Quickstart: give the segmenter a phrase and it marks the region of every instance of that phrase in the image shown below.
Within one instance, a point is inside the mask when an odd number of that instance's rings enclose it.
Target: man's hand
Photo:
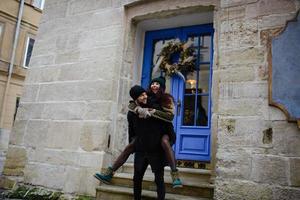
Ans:
[[[138,105],[135,109],[135,112],[138,114],[139,118],[147,118],[151,117],[151,113],[152,111],[150,112],[148,108],[143,108],[139,106]]]

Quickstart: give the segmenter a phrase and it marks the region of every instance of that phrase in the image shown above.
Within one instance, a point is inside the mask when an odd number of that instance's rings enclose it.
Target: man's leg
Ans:
[[[144,155],[141,155],[138,153],[135,154],[134,163],[134,175],[133,179],[134,185],[134,200],[141,200],[142,186],[143,177],[148,165],[148,162]]]
[[[157,194],[158,198],[156,199],[160,200],[164,200],[165,198],[165,192],[164,175],[164,171],[163,169],[161,170],[156,170],[158,171],[154,172],[155,176],[155,181],[157,188]]]

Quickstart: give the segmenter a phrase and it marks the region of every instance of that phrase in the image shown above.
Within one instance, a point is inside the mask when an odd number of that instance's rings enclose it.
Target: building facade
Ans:
[[[41,10],[43,5],[37,5],[43,1],[26,0],[23,9],[22,21],[19,30],[16,30],[18,18],[18,14],[20,9],[20,1],[12,0],[4,0],[0,2],[0,81],[0,99],[1,108],[0,143],[0,172],[2,172],[3,164],[5,158],[5,154],[8,147],[9,136],[15,119],[17,109],[20,99],[28,66],[31,56],[32,50],[37,32],[40,19],[42,14]],[[14,44],[16,32],[18,32],[19,36],[14,49]],[[8,78],[9,70],[10,66],[13,68],[11,78]],[[13,52],[15,52],[14,60],[12,65],[10,65],[12,56]]]
[[[97,1],[83,0],[53,0],[46,3],[42,20],[15,123],[11,136],[3,174],[9,179],[70,193],[96,195],[95,189],[98,183],[92,176],[95,172],[108,165],[120,152],[127,143],[127,125],[126,116],[129,97],[128,91],[133,84],[141,84],[146,87],[152,77],[161,73],[153,73],[153,68],[165,43],[178,39],[182,41],[191,41],[194,45],[197,66],[195,72],[185,74],[185,81],[177,75],[167,79],[167,89],[174,97],[177,104],[174,125],[177,135],[177,141],[174,148],[177,159],[184,163],[189,162],[195,167],[200,165],[212,172],[210,180],[214,188],[213,199],[300,199],[300,131],[296,122],[287,122],[287,116],[279,109],[269,105],[270,54],[269,39],[285,28],[289,21],[297,19],[300,4],[299,0],[205,0],[201,1],[159,0],[152,1],[138,0],[101,0]]]

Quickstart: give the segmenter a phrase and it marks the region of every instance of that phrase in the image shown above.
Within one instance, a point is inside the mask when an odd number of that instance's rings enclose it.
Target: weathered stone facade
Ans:
[[[45,11],[40,28],[32,60],[13,133],[11,137],[4,174],[10,177],[21,177],[21,181],[54,189],[62,190],[67,193],[82,193],[94,195],[97,182],[91,175],[105,165],[123,148],[127,141],[126,106],[129,98],[128,91],[131,85],[140,81],[141,71],[137,55],[142,49],[143,40],[138,25],[146,20],[170,18],[203,11],[210,6],[214,6],[213,17],[215,31],[214,44],[213,92],[212,137],[212,162],[215,167],[215,199],[300,199],[300,132],[295,123],[288,123],[283,113],[279,109],[268,106],[268,71],[266,33],[284,27],[287,21],[293,19],[300,7],[299,0],[242,0],[168,1],[130,1],[108,0],[95,1],[85,0],[64,1],[52,0],[46,2]]]
[[[295,18],[299,7],[299,1],[246,1],[222,1],[221,5],[219,49],[219,63],[218,68],[214,73],[215,80],[218,84],[219,94],[216,113],[217,117],[217,158],[216,171],[217,175],[215,195],[215,199],[296,199],[300,198],[299,184],[293,180],[299,179],[299,174],[295,168],[295,161],[299,159],[299,145],[300,139],[299,130],[295,124],[287,123],[282,112],[275,108],[268,106],[268,72],[267,49],[264,33],[284,27],[287,21]]]
[[[21,97],[25,77],[27,70],[25,63],[27,47],[27,41],[29,37],[34,39],[38,29],[38,25],[42,15],[42,10],[35,8],[32,4],[33,2],[29,0],[25,0],[23,10],[22,19],[18,32],[16,29],[18,19],[19,7],[20,2],[13,0],[4,0],[0,2],[0,98],[0,164],[0,174],[2,174],[3,167],[6,155],[11,130],[14,123],[14,119],[17,108],[17,99]],[[16,43],[17,45],[14,51],[14,38],[17,31],[19,34],[18,39]],[[10,65],[12,66],[12,75],[10,79],[8,77]],[[11,61],[13,51],[15,52],[13,64],[11,65]]]

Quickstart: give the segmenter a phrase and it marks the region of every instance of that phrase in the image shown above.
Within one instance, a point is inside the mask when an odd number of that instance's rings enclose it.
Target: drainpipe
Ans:
[[[11,78],[14,65],[14,63],[16,51],[20,29],[21,22],[23,13],[24,4],[24,0],[21,0],[19,6],[19,11],[17,19],[17,23],[15,33],[13,46],[11,58],[8,71],[8,78],[6,84],[3,100],[2,105],[1,115],[0,128],[3,128],[4,122],[5,110],[7,98],[8,95]]]

